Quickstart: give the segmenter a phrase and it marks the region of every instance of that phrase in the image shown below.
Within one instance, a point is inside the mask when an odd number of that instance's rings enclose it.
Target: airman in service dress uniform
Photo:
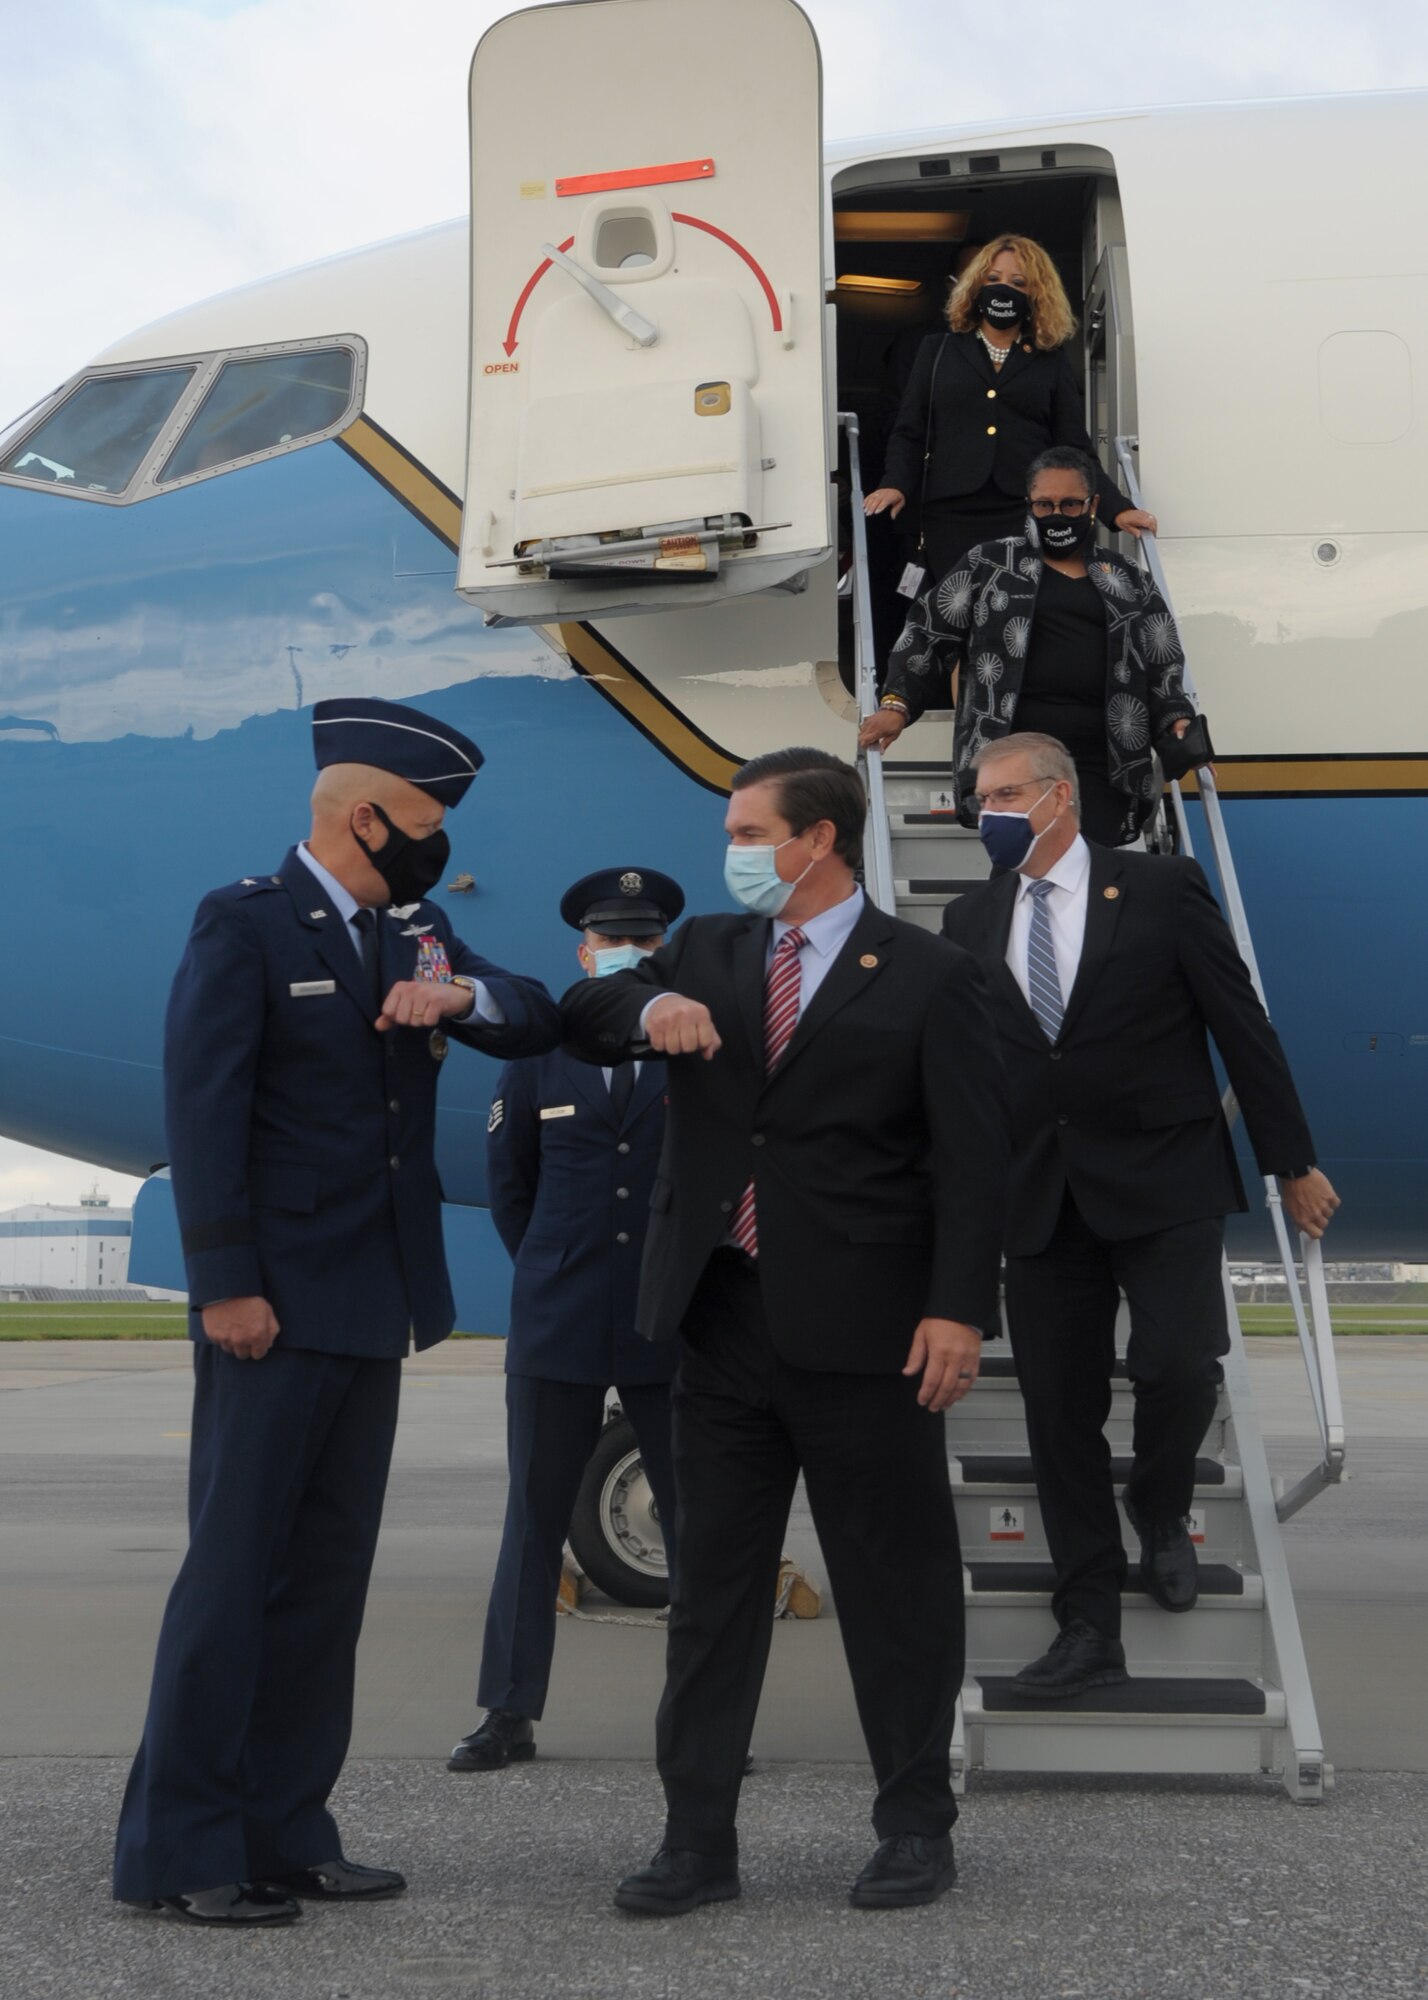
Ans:
[[[477,1702],[489,1711],[478,1729],[455,1745],[448,1768],[459,1771],[493,1770],[535,1754],[533,1724],[543,1713],[552,1663],[562,1554],[584,1470],[602,1428],[607,1387],[614,1385],[636,1434],[664,1533],[666,1558],[673,1567],[674,1506],[668,1390],[674,1353],[643,1340],[634,1330],[641,1258],[664,1129],[665,1064],[657,1058],[604,1070],[559,1051],[508,1065],[501,1078],[487,1133],[491,1214],[515,1265],[506,1371],[510,1488],[503,1536],[485,1629]],[[634,868],[598,871],[576,882],[561,901],[561,916],[583,935],[579,958],[591,978],[636,964],[659,944],[684,907],[684,893],[668,875]]]
[[[473,743],[447,725],[399,703],[350,699],[316,705],[313,831],[274,874],[247,878],[204,898],[173,986],[166,1027],[165,1073],[171,1172],[187,1267],[196,1378],[189,1483],[190,1546],[164,1615],[143,1739],[124,1796],[114,1872],[115,1897],[214,1925],[286,1922],[300,1914],[300,1899],[398,1894],[401,1875],[347,1862],[327,1801],[349,1744],[356,1649],[394,1437],[402,1355],[440,1342],[454,1326],[433,1150],[437,1079],[449,1036],[494,1056],[534,1055],[556,1044],[559,1017],[542,985],[490,965],[455,937],[442,910],[423,899],[446,867],[445,809],[460,802],[483,759]]]

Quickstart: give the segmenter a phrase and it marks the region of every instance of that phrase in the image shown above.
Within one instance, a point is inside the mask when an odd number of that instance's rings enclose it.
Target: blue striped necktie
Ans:
[[[1049,1041],[1055,1041],[1060,1032],[1064,1015],[1064,1005],[1049,918],[1047,900],[1054,886],[1050,880],[1042,879],[1030,884],[1033,904],[1028,937],[1028,998],[1033,1011]]]

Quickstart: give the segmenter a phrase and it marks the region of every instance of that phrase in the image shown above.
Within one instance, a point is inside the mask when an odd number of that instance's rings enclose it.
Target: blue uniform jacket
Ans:
[[[506,1366],[509,1373],[572,1382],[637,1385],[668,1381],[675,1359],[673,1343],[655,1347],[634,1332],[641,1260],[664,1127],[665,1063],[658,1059],[644,1060],[624,1122],[618,1125],[602,1070],[558,1051],[506,1066],[493,1104],[488,1135],[488,1179],[492,1217],[515,1266]]]
[[[174,981],[165,1026],[166,1119],[172,1179],[193,1308],[230,1297],[263,1295],[277,1314],[281,1345],[357,1356],[388,1357],[435,1344],[451,1331],[455,1317],[442,1240],[441,1191],[434,1160],[436,1090],[446,1036],[498,1057],[532,1054],[554,1045],[559,1032],[557,1008],[541,983],[494,968],[456,939],[442,910],[422,903],[405,918],[379,912],[382,990],[415,974],[419,931],[443,941],[453,970],[481,979],[506,1016],[504,1025],[446,1023],[444,1036],[406,1028],[377,1033],[361,962],[346,925],[294,848],[278,873],[245,880],[204,897]],[[190,1331],[203,1338],[196,1309]]]

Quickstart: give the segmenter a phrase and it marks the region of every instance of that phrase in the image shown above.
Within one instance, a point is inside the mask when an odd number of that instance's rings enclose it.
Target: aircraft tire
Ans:
[[[569,1534],[570,1548],[593,1585],[615,1601],[632,1607],[657,1608],[668,1603],[668,1581],[655,1504],[643,1469],[633,1427],[618,1410],[611,1415],[587,1464]]]

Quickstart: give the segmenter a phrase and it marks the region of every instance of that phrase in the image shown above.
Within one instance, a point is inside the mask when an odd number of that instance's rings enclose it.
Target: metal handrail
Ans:
[[[839,413],[838,422],[847,440],[853,556],[851,576],[855,656],[855,685],[860,725],[878,706],[873,629],[868,576],[866,523],[863,508],[859,421],[853,413]],[[864,858],[865,891],[875,905],[889,914],[896,914],[896,890],[890,830],[885,796],[882,752],[874,747],[858,751],[857,766],[864,782],[868,805]]]
[[[1276,1499],[1279,1520],[1287,1520],[1325,1487],[1343,1479],[1345,1452],[1345,1429],[1320,1241],[1300,1233],[1300,1242],[1308,1309],[1307,1314],[1277,1180],[1266,1174],[1264,1190],[1306,1370],[1322,1451],[1322,1462]],[[1261,1004],[1268,1006],[1213,771],[1204,767],[1196,775],[1227,919]],[[1146,532],[1139,539],[1140,554],[1171,616],[1175,615],[1156,535]],[[1138,508],[1142,503],[1134,456],[1138,439],[1120,435],[1113,443],[1128,495]],[[1181,784],[1172,780],[1171,792],[1181,852],[1193,858],[1193,847]],[[1184,690],[1198,711],[1200,703],[1187,662],[1184,673]],[[1239,1109],[1228,1092],[1225,1105],[1232,1122]]]

